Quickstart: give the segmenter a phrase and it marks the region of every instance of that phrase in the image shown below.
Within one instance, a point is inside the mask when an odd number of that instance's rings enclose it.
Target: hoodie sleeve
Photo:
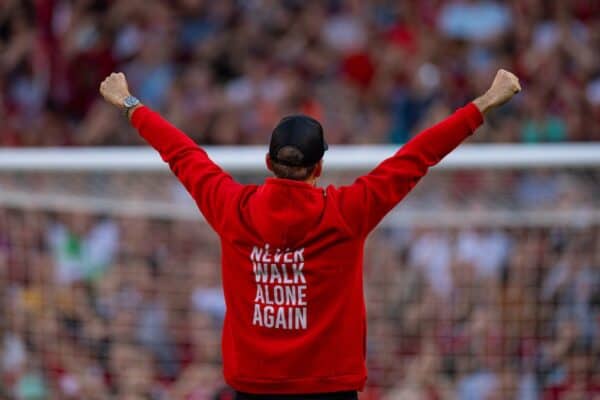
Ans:
[[[223,223],[225,213],[232,200],[243,186],[236,182],[209,158],[205,151],[187,136],[164,119],[157,113],[144,106],[134,110],[131,121],[140,134],[153,148],[157,150],[164,161],[168,163],[170,168],[191,195],[209,224],[219,233]]]
[[[470,103],[439,123],[415,136],[391,157],[385,160],[368,174],[358,178],[353,184],[339,188],[340,209],[342,216],[352,231],[359,235],[367,235],[394,206],[407,195],[410,191],[427,172],[428,168],[436,164],[446,155],[454,149],[483,123],[483,116],[474,104]]]

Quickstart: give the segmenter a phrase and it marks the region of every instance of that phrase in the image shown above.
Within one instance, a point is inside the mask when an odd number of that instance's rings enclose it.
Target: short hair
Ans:
[[[295,166],[292,164],[300,164],[302,161],[304,156],[298,149],[292,146],[285,146],[278,150],[276,156],[276,160],[270,157],[273,173],[279,178],[303,181],[308,179],[314,171],[317,164],[314,164],[310,166]]]

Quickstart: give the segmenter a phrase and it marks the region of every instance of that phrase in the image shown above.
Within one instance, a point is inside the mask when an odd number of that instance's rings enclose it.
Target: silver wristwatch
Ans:
[[[124,108],[124,114],[128,116],[131,109],[140,104],[140,100],[137,98],[131,95],[130,95],[125,98],[123,102]]]

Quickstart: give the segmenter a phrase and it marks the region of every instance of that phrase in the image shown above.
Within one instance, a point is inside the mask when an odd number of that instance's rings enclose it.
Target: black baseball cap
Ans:
[[[292,115],[284,118],[280,121],[272,132],[269,149],[269,156],[273,161],[283,165],[308,167],[313,165],[320,161],[328,147],[325,141],[321,124],[316,119],[303,115]],[[277,157],[278,151],[287,146],[293,147],[300,151],[302,158],[296,162],[288,160],[279,160]]]

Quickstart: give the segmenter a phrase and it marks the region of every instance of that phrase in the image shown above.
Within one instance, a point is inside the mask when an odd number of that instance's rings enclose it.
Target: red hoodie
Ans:
[[[221,239],[223,284],[227,310],[223,327],[222,346],[225,379],[237,391],[262,394],[289,394],[361,390],[366,380],[365,356],[366,322],[363,289],[363,246],[367,235],[379,222],[414,186],[425,173],[473,132],[482,122],[482,115],[471,103],[440,123],[418,135],[369,173],[348,186],[320,188],[302,182],[268,177],[263,185],[240,185],[210,160],[205,152],[185,135],[148,108],[142,106],[133,113],[132,122],[146,141],[156,149],[195,200],[200,210]]]

